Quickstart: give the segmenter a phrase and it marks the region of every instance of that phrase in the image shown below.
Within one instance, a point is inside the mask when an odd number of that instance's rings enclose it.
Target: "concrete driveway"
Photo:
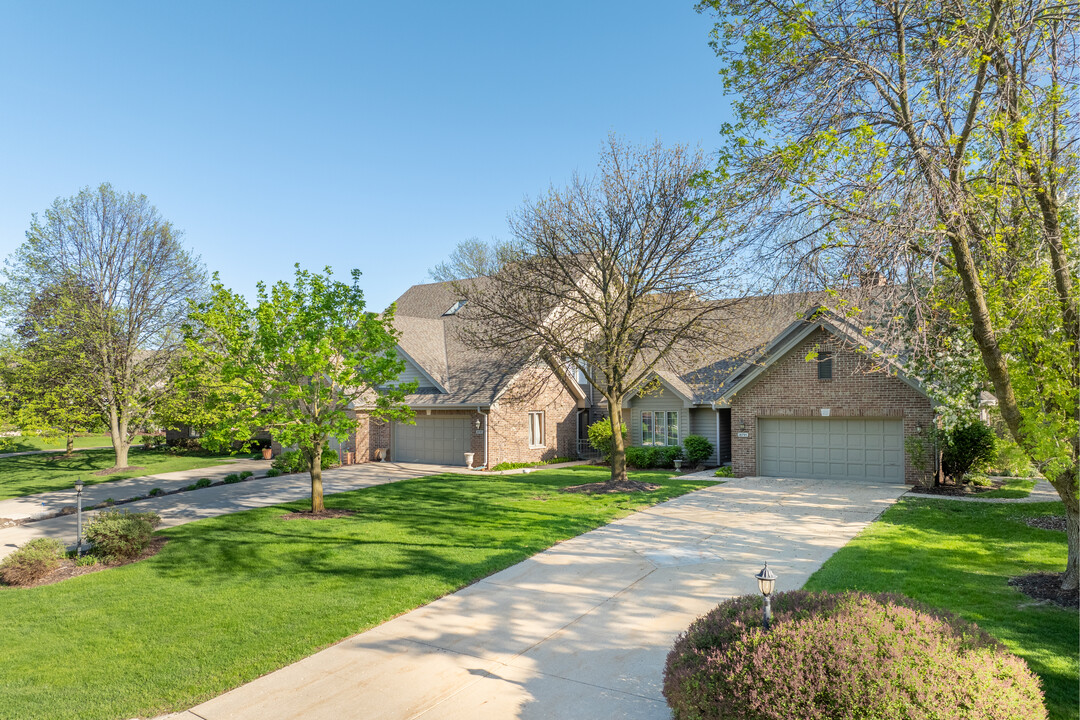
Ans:
[[[217,486],[124,504],[116,507],[134,512],[154,510],[162,517],[162,528],[175,526],[196,520],[310,497],[311,485],[307,472],[269,478],[263,477],[239,483]],[[338,493],[400,480],[447,472],[466,472],[464,467],[405,463],[364,463],[323,471],[324,494]],[[0,559],[29,540],[38,537],[52,537],[74,546],[77,535],[77,519],[74,514],[0,529]],[[198,477],[215,477],[249,468],[245,462],[255,466],[261,464],[260,475],[269,467],[269,461],[246,461],[234,464],[183,472],[192,475],[174,482],[188,484]],[[95,486],[95,491],[106,485],[112,487],[112,498],[128,497],[137,493],[125,494],[124,489],[148,484],[144,479],[131,479]],[[71,498],[64,498],[61,504],[74,504],[74,492],[70,491]],[[158,479],[155,484],[166,487],[166,483]]]
[[[753,576],[766,560],[779,576],[778,590],[800,588],[810,574],[907,490],[904,486],[831,481],[743,478],[695,492],[570,540],[448,596],[172,717],[176,720],[405,719],[638,719],[661,720],[670,716],[662,695],[662,669],[672,641],[691,621],[727,597],[758,591]]]

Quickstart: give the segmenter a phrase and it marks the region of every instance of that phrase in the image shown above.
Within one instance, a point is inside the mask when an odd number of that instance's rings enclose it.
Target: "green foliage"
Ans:
[[[151,497],[155,497],[160,495],[164,495],[164,491],[160,488],[154,488],[149,491],[148,496]]]
[[[588,427],[588,436],[590,444],[596,452],[600,452],[605,462],[610,462],[613,449],[611,421],[607,419],[601,419]],[[628,433],[626,425],[622,423],[621,430],[625,442]]]
[[[491,468],[491,471],[501,471],[515,469],[529,468],[568,462],[572,462],[575,458],[558,457],[535,462],[507,462],[499,463]]]
[[[942,450],[942,468],[945,474],[951,477],[958,478],[972,470],[981,468],[994,458],[996,438],[991,428],[984,423],[977,421],[969,424],[957,426],[946,435]]]
[[[36,538],[26,543],[0,561],[0,577],[6,584],[18,586],[30,585],[57,568],[66,556],[66,549],[60,541],[50,538]]]
[[[687,461],[694,465],[698,465],[705,462],[712,454],[714,449],[712,443],[702,436],[696,435],[688,435],[684,441],[685,452]]]
[[[156,450],[163,449],[166,445],[166,437],[162,434],[145,434],[141,436],[141,443],[144,449],[151,450]]]
[[[722,466],[717,469],[714,474],[715,477],[731,478],[734,477],[734,472],[732,466],[728,465],[726,466]]]
[[[1014,477],[1030,477],[1034,472],[1031,463],[1025,452],[1009,437],[1002,438],[998,437],[996,444],[996,455],[993,464],[996,474]]]
[[[280,476],[282,474],[282,470],[278,468],[272,467],[266,471],[265,476],[269,478]]]
[[[657,447],[649,447],[631,446],[626,448],[626,462],[628,466],[641,469],[647,469],[655,467],[659,458],[659,452]]]
[[[98,565],[100,561],[98,557],[92,554],[87,554],[80,556],[76,556],[73,558],[74,564],[78,567],[85,567]]]
[[[243,296],[224,287],[216,276],[210,299],[193,305],[184,332],[188,352],[180,372],[182,389],[203,394],[205,432],[201,441],[209,448],[223,449],[247,440],[259,429],[267,429],[285,446],[296,446],[308,458],[322,452],[331,436],[343,442],[357,426],[350,406],[355,402],[371,407],[370,417],[382,420],[406,420],[413,415],[402,399],[416,384],[394,384],[406,364],[396,355],[397,334],[393,326],[393,306],[380,315],[368,311],[359,284],[360,271],[352,271],[350,284],[333,280],[330,267],[322,274],[301,270],[297,264],[293,284],[281,280],[270,288],[259,282],[257,304],[251,308]],[[313,483],[313,507],[317,501]]]
[[[657,448],[658,452],[654,467],[670,468],[674,468],[674,462],[683,458],[683,450],[681,446],[676,445],[670,446],[661,446]]]
[[[154,512],[130,513],[132,512],[118,511],[101,511],[91,518],[85,529],[85,536],[93,545],[93,553],[105,559],[112,561],[136,558],[149,545],[155,527],[160,523],[160,517]]]
[[[226,475],[223,479],[223,483],[230,484],[237,483],[241,481],[241,475],[236,473],[232,473]]]
[[[242,471],[239,475],[240,479],[242,480],[247,479],[253,477],[254,473],[250,471]]]
[[[1047,718],[1038,680],[1024,662],[978,627],[952,614],[899,595],[850,592],[837,594],[790,591],[773,596],[773,622],[768,632],[761,631],[763,599],[757,594],[730,599],[696,621],[675,642],[664,671],[664,693],[676,720],[786,720],[790,718],[875,718],[883,720],[1003,720]]]
[[[200,489],[208,487],[213,483],[209,478],[199,478],[192,486],[188,486],[194,489]]]

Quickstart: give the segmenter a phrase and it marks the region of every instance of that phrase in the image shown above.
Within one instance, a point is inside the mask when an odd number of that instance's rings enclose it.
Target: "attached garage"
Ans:
[[[759,474],[765,476],[860,480],[903,483],[905,479],[903,441],[903,421],[898,419],[834,418],[758,418],[757,468]]]
[[[415,425],[395,422],[392,427],[391,436],[391,458],[397,462],[409,462],[454,465],[465,466],[464,453],[471,451],[471,425],[469,417],[427,418],[420,416],[415,419]]]

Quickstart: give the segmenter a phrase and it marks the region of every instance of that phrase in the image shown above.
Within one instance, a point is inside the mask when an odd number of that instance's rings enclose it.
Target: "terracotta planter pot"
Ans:
[[[272,448],[263,448],[261,452],[262,452],[262,457],[264,460],[268,460],[272,459]]]

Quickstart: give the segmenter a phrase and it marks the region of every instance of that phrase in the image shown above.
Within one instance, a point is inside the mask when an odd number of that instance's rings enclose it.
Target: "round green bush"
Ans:
[[[98,512],[86,525],[85,536],[93,545],[93,553],[103,558],[114,561],[136,558],[150,544],[155,526],[160,525],[160,517],[154,512],[133,513],[118,510]]]
[[[996,438],[992,429],[983,422],[976,421],[966,425],[957,427],[948,433],[942,451],[942,470],[948,477],[959,478],[972,470],[977,470],[995,458]]]
[[[1047,717],[1038,680],[1025,663],[972,623],[899,595],[851,593],[836,594],[795,591],[774,595],[772,629],[762,630],[762,598],[756,595],[732,598],[693,623],[676,641],[664,670],[664,694],[676,720],[943,720],[1039,720]]]
[[[683,444],[687,461],[694,465],[703,463],[713,454],[713,445],[705,437],[698,435],[688,435],[685,439]]]
[[[603,418],[588,426],[587,432],[590,444],[596,451],[601,453],[606,462],[610,462],[613,450],[611,420],[607,418]],[[624,440],[624,447],[627,434],[627,429],[625,423],[622,423],[621,430]]]

